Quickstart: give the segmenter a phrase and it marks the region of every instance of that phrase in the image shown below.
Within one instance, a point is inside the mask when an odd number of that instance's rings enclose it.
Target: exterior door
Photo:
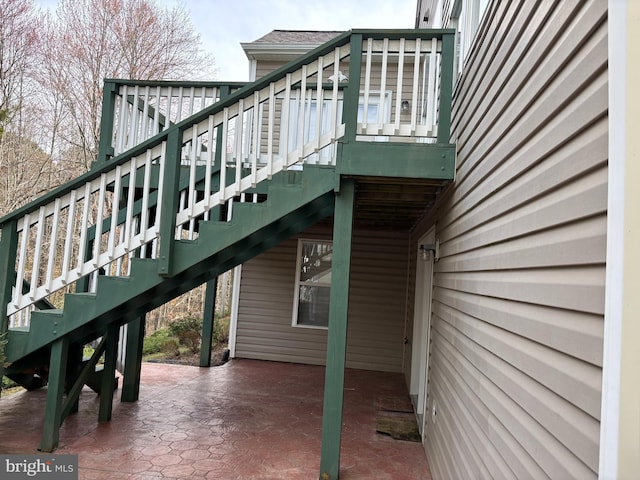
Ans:
[[[427,399],[428,377],[431,312],[431,299],[433,268],[434,254],[428,247],[435,244],[435,231],[433,227],[418,243],[416,270],[416,286],[414,312],[410,393],[418,419],[418,423],[423,439],[426,433],[424,428],[427,411]]]

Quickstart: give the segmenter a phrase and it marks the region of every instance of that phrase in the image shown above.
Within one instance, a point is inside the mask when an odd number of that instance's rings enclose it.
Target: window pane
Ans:
[[[299,291],[298,314],[298,325],[324,326],[328,326],[329,308],[329,303],[330,287],[316,286],[301,285]]]
[[[309,283],[314,283],[326,285],[330,285],[331,281],[332,244],[328,242],[303,242],[301,254],[300,282]]]
[[[320,327],[328,327],[329,305],[329,296],[331,281],[332,251],[332,241],[316,241],[300,240],[299,247],[297,289],[297,309],[294,309],[294,325]]]

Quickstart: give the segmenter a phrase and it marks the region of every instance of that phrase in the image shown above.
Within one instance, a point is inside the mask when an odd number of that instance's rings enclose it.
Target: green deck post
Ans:
[[[211,367],[211,351],[213,340],[215,317],[215,307],[217,288],[217,277],[207,282],[206,286],[204,312],[203,313],[203,326],[200,357],[200,367]]]
[[[162,197],[157,200],[161,203],[162,215],[160,229],[160,242],[158,266],[158,272],[161,276],[170,277],[172,274],[173,253],[175,241],[176,215],[178,207],[179,195],[180,166],[182,146],[182,133],[178,128],[174,128],[168,133],[164,171]]]
[[[15,266],[18,240],[17,227],[17,221],[14,220],[9,223],[2,226],[0,242],[0,270],[2,277],[2,287],[0,290],[0,335],[5,335],[8,329],[7,306],[11,298],[15,275]],[[0,361],[0,382],[1,382],[4,375],[4,361]],[[0,360],[4,356],[2,351],[0,351]],[[3,349],[1,342],[0,349]],[[4,340],[0,337],[0,341]]]
[[[69,346],[69,342],[67,337],[62,337],[54,342],[51,348],[49,374],[47,390],[43,431],[42,439],[38,450],[45,452],[51,452],[58,446],[59,438],[59,430],[62,422],[63,398]]]
[[[113,81],[105,80],[103,90],[103,97],[101,118],[98,156],[94,166],[102,166],[113,156],[114,152],[112,144],[114,121],[115,104],[117,91],[117,84]]]
[[[128,323],[127,331],[125,367],[124,365],[123,380],[121,398],[121,402],[134,402],[138,400],[139,395],[141,372],[141,368],[146,317],[142,316]]]
[[[116,324],[110,324],[107,328],[106,336],[107,336],[105,351],[105,359],[101,385],[100,396],[99,415],[98,422],[104,422],[109,421],[111,417],[113,405],[113,396],[115,384],[115,377],[119,328]]]
[[[349,74],[348,86],[344,94],[343,119],[345,126],[345,134],[342,141],[346,143],[355,141],[356,137],[358,108],[360,92],[361,69],[363,37],[362,34],[353,34],[350,41]]]
[[[453,69],[455,53],[455,35],[454,32],[443,34],[442,39],[442,51],[441,70],[438,126],[437,143],[450,143],[450,138],[451,119],[452,105],[453,75]]]
[[[67,394],[67,398],[69,398],[69,394],[75,381],[79,378],[83,365],[83,345],[77,343],[71,343],[69,347],[66,374],[65,391]],[[69,413],[76,413],[79,409],[79,395],[74,401],[69,410]]]
[[[339,475],[345,362],[346,358],[346,346],[351,250],[354,200],[355,196],[355,185],[353,180],[343,180],[341,187],[340,194],[336,196],[333,235],[332,279],[330,293],[330,303],[325,378],[320,475],[320,480],[337,480]]]

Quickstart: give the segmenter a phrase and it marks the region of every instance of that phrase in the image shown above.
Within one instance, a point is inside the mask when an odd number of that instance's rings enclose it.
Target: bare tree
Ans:
[[[23,101],[30,89],[29,84],[35,64],[35,55],[37,47],[39,19],[31,0],[0,0],[0,137],[10,124],[16,134],[23,134]]]
[[[212,58],[202,50],[200,37],[195,33],[185,9],[180,6],[169,9],[161,9],[151,0],[60,0],[55,18],[49,18],[49,40],[43,52],[43,64],[47,71],[42,75],[48,91],[52,92],[50,118],[57,123],[51,130],[58,147],[51,150],[76,152],[67,161],[76,165],[78,174],[87,170],[95,159],[98,147],[103,82],[105,78],[166,79],[182,79],[214,73]]]

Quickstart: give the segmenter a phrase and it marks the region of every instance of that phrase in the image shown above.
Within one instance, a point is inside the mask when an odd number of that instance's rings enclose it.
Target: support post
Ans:
[[[97,161],[93,164],[98,167],[103,166],[114,154],[112,143],[116,97],[118,88],[114,80],[105,80],[103,90],[103,97],[99,146]]]
[[[182,148],[182,132],[177,128],[172,128],[167,135],[167,142],[162,191],[162,198],[158,198],[158,202],[161,204],[162,214],[160,229],[159,266],[159,275],[166,277],[171,277],[173,273],[172,268],[175,239],[176,217],[179,199],[180,160]]]
[[[0,270],[2,277],[2,287],[0,290],[0,383],[4,375],[4,353],[5,343],[8,327],[7,306],[10,301],[12,292],[13,285],[17,283],[15,268],[18,238],[17,227],[17,221],[14,220],[9,223],[1,226],[0,249]]]
[[[341,181],[340,195],[336,194],[333,235],[332,279],[331,284],[325,379],[320,472],[320,480],[337,480],[339,475],[342,418],[346,353],[347,321],[348,309],[353,211],[355,195],[355,185],[352,179]]]
[[[204,312],[203,313],[203,328],[201,342],[200,363],[200,367],[211,367],[211,350],[213,342],[213,338],[215,319],[215,307],[217,288],[217,277],[207,282],[206,286]]]
[[[83,345],[77,343],[71,343],[69,347],[68,358],[66,372],[65,391],[67,394],[67,399],[69,399],[69,394],[75,382],[79,377],[82,370],[83,354]],[[69,409],[69,414],[78,412],[79,408],[79,395],[73,401]],[[62,419],[67,416],[65,414]]]
[[[117,355],[117,349],[119,334],[119,326],[115,324],[110,324],[107,328],[105,350],[105,358],[100,395],[99,415],[98,422],[108,422],[111,418],[113,403],[113,396],[115,385],[114,377],[115,378]]]
[[[437,143],[450,143],[450,138],[451,119],[452,103],[453,79],[453,69],[455,53],[455,33],[448,33],[442,35],[442,55],[441,68],[440,91],[438,114],[438,124]]]
[[[69,346],[68,338],[64,337],[57,340],[52,344],[50,358],[49,376],[48,381],[43,432],[42,440],[38,449],[44,452],[51,452],[58,446],[59,438],[59,430],[62,422],[63,398]]]
[[[350,48],[349,75],[348,86],[344,94],[343,120],[345,125],[345,134],[341,142],[346,143],[352,142],[356,140],[357,118],[360,90],[361,72],[362,52],[363,38],[362,34],[352,34],[350,42]]]
[[[127,329],[126,352],[121,398],[121,402],[134,402],[138,400],[139,396],[141,369],[146,318],[144,315],[128,323]]]

